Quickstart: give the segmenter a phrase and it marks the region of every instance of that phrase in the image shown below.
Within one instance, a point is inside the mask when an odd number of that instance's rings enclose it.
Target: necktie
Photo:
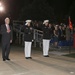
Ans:
[[[10,28],[8,24],[7,26],[7,30],[10,30]]]

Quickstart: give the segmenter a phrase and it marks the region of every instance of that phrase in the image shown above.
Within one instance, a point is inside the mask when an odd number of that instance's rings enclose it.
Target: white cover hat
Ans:
[[[48,20],[44,20],[43,24],[47,23],[48,22],[50,21]]]
[[[31,20],[26,20],[26,24],[24,25],[28,25],[28,23],[31,23]]]
[[[58,26],[57,24],[56,26]]]

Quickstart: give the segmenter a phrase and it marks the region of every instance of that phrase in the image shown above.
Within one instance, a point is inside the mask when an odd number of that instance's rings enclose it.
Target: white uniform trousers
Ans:
[[[49,46],[50,40],[43,39],[43,54],[44,56],[48,55],[49,50]]]
[[[24,51],[25,53],[25,57],[31,57],[31,48],[32,42],[26,42],[25,40],[25,47]]]

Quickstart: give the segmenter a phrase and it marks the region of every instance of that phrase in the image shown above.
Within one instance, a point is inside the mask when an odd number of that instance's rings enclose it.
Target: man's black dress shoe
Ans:
[[[9,57],[8,59],[7,57],[6,60],[10,61]]]
[[[45,57],[49,57],[49,55],[45,55],[47,56],[43,56]]]
[[[29,59],[27,56],[26,59]]]
[[[3,59],[3,61],[6,61],[6,59]]]
[[[26,57],[26,59],[32,59],[32,57]]]
[[[29,59],[32,59],[32,57],[29,57]]]

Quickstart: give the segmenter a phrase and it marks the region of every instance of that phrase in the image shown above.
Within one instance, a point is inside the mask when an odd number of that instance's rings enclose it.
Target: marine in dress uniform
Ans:
[[[45,57],[49,57],[48,53],[49,51],[49,45],[52,34],[52,31],[50,27],[49,26],[49,20],[46,20],[42,23],[44,24],[42,29],[43,31],[43,56]]]
[[[3,25],[1,25],[1,29],[2,39],[2,55],[3,61],[7,60],[11,60],[9,59],[10,49],[10,43],[12,43],[12,29],[10,25],[9,26],[10,20],[11,19],[7,18],[5,20],[5,24]]]
[[[24,52],[25,50],[25,58],[27,59],[31,59],[32,58],[31,55],[31,48],[33,37],[33,27],[31,25],[31,20],[26,20],[26,23],[23,28],[24,28],[24,35],[25,47]]]

